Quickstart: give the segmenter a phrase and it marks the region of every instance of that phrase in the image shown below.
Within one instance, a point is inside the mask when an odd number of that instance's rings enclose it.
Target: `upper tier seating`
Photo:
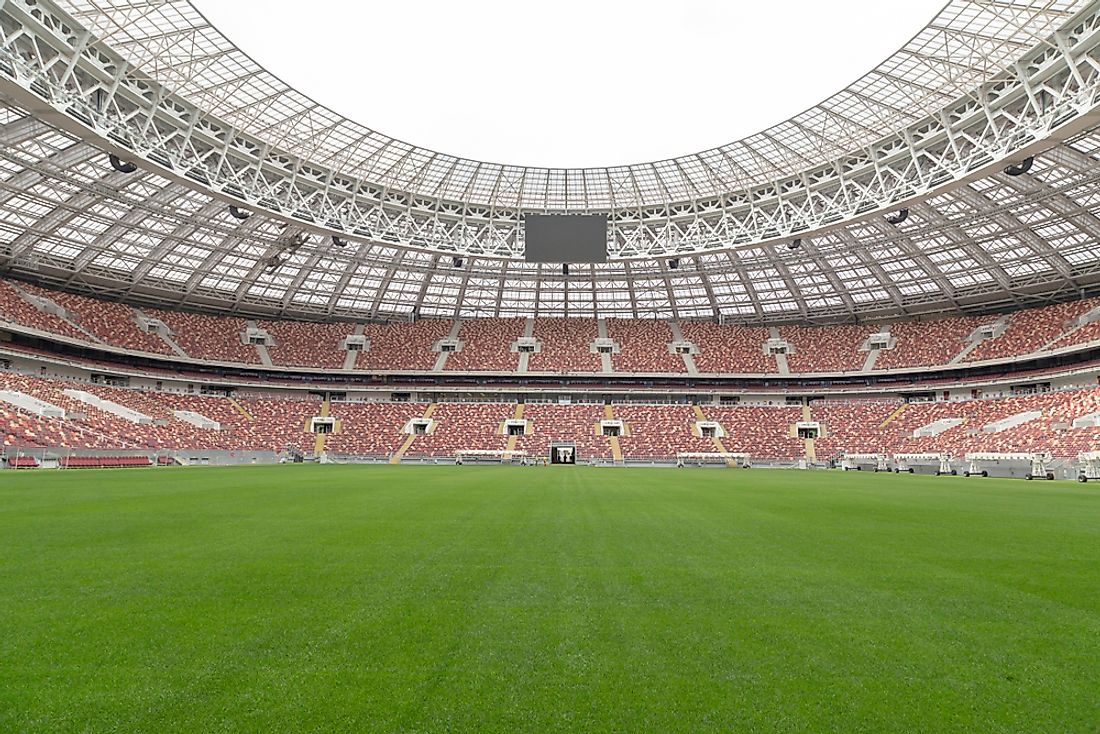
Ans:
[[[267,349],[273,363],[277,365],[335,369],[342,367],[347,352],[341,348],[342,341],[352,333],[355,325],[344,323],[326,324],[290,321],[271,321],[263,320],[256,323],[258,327],[267,331],[276,343]]]
[[[6,281],[0,280],[0,318],[34,329],[42,331],[84,341],[89,341],[87,336],[60,317],[40,310],[24,299],[14,285]]]
[[[0,319],[69,339],[177,358],[166,340],[139,327],[131,306],[53,290],[20,281],[0,280]],[[964,361],[1009,360],[1046,348],[1063,348],[1100,341],[1100,320],[1066,331],[1066,324],[1100,305],[1100,297],[1009,313],[1007,329],[1001,336],[980,342],[965,355]],[[995,322],[1001,315],[993,315],[895,323],[889,327],[897,345],[878,354],[874,370],[943,366],[962,353],[975,329]],[[722,326],[710,321],[681,320],[684,338],[700,348],[693,361],[702,374],[776,374],[776,358],[763,352],[771,330],[765,327]],[[449,334],[453,321],[449,319],[423,319],[415,321],[365,325],[363,332],[371,347],[356,356],[355,368],[366,370],[432,370],[439,356],[432,346]],[[241,318],[142,308],[148,316],[165,321],[179,346],[194,360],[259,365],[260,351],[240,339],[248,323]],[[860,370],[867,355],[858,348],[875,327],[836,325],[819,327],[780,326],[778,333],[794,347],[787,359],[792,374]],[[268,351],[275,366],[339,370],[347,356],[340,343],[354,332],[354,323],[326,324],[269,319],[256,322],[275,339]],[[534,335],[541,343],[541,351],[529,356],[529,372],[602,373],[602,359],[590,349],[599,332],[594,318],[539,318],[534,319]],[[684,374],[685,359],[667,351],[674,332],[664,320],[608,318],[608,334],[622,349],[609,357],[616,372]],[[445,370],[515,372],[521,359],[510,348],[523,332],[523,318],[464,319],[459,336],[466,348],[446,358]],[[34,307],[23,295],[48,299],[65,311],[67,319]]]
[[[698,371],[704,373],[776,373],[776,360],[764,352],[764,345],[769,337],[769,330],[764,327],[725,326],[706,321],[681,321],[681,329],[685,338],[696,345],[700,351],[694,358]]]
[[[254,346],[241,343],[241,336],[247,327],[246,319],[157,309],[146,309],[147,314],[164,322],[169,328],[177,344],[191,357],[206,361],[255,364],[260,363],[259,354]]]
[[[1010,315],[1006,330],[999,337],[984,340],[965,357],[966,361],[977,361],[1003,358],[1034,353],[1058,339],[1065,330],[1066,324],[1100,305],[1100,299],[1093,298],[1053,305],[1041,308],[1022,310]],[[1067,343],[1080,343],[1079,335],[1071,335]],[[990,317],[991,324],[996,317]]]
[[[1053,349],[1100,340],[1100,320],[1096,320],[1079,327],[1070,330],[1049,346]],[[1095,308],[1100,299],[1089,299],[1083,303]],[[1082,309],[1081,314],[1085,313],[1092,308]]]
[[[75,322],[83,329],[104,343],[131,350],[157,354],[172,354],[172,350],[159,335],[145,331],[138,325],[133,308],[127,305],[39,287],[23,283],[24,290],[49,299],[71,313]],[[87,342],[87,337],[81,333],[80,337]]]
[[[780,336],[788,341],[794,351],[786,356],[791,373],[835,372],[860,370],[868,354],[858,350],[868,336],[878,331],[874,327],[857,325],[839,325],[824,327],[809,327],[787,326],[780,327]]]
[[[370,340],[369,350],[361,352],[358,356],[356,364],[357,369],[378,370],[395,370],[399,369],[428,370],[433,367],[439,355],[431,349],[435,343],[447,336],[453,323],[449,320],[425,319],[412,322],[397,322],[387,325],[369,324],[364,327],[364,335]]]
[[[610,356],[615,372],[659,373],[681,373],[687,370],[682,356],[668,352],[668,344],[673,341],[674,336],[668,322],[661,320],[643,320],[611,318],[606,320],[608,336],[619,344],[621,351]]]
[[[76,340],[175,357],[166,340],[139,327],[131,306],[61,292],[28,283],[0,280],[0,320]],[[1020,311],[1008,315],[1008,327],[999,337],[982,341],[966,354],[965,361],[1008,360],[1046,348],[1063,348],[1100,340],[1100,321],[1066,331],[1066,324],[1100,305],[1100,297]],[[966,348],[971,333],[1001,317],[995,315],[898,322],[889,328],[898,345],[877,355],[876,371],[948,364]],[[700,348],[693,361],[702,374],[774,374],[778,365],[762,348],[770,333],[767,327],[720,326],[711,321],[681,320],[683,336]],[[431,347],[450,333],[452,319],[422,319],[388,325],[367,324],[362,331],[372,347],[356,356],[356,370],[431,370],[440,355]],[[240,318],[146,308],[145,314],[164,321],[190,359],[255,365],[261,362],[259,349],[240,341],[248,322]],[[778,333],[794,347],[787,360],[792,373],[858,371],[868,355],[858,349],[874,327],[842,325],[821,327],[780,327]],[[275,365],[330,370],[340,369],[346,356],[340,342],[354,331],[354,325],[266,319],[256,324],[271,333],[275,343],[268,350]],[[599,331],[594,318],[539,318],[533,319],[533,334],[541,343],[541,352],[530,354],[529,372],[602,372],[602,359],[590,349]],[[607,318],[607,336],[619,343],[620,351],[609,356],[616,372],[684,374],[684,359],[667,351],[673,332],[666,320]],[[459,337],[466,345],[443,362],[447,370],[515,372],[520,360],[510,346],[523,334],[524,318],[464,319]],[[66,312],[67,319],[36,308],[24,296],[48,298]]]
[[[463,321],[459,335],[459,339],[464,342],[462,351],[450,354],[445,365],[445,369],[452,370],[514,372],[518,365],[518,353],[511,351],[512,344],[523,335],[525,318],[502,318],[500,319],[473,319]]]
[[[601,356],[590,351],[590,346],[599,334],[596,319],[567,318],[535,318],[534,329],[534,336],[540,340],[541,352],[530,354],[528,371],[562,372],[601,372]]]
[[[913,322],[903,322],[890,325],[890,333],[896,340],[895,348],[881,351],[875,364],[875,370],[947,364],[965,348],[968,338],[974,330],[989,323],[990,317],[962,317]]]

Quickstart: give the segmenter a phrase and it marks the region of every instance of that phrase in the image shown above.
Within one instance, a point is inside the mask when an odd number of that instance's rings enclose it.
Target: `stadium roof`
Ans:
[[[336,115],[267,73],[216,31],[186,1],[10,0],[0,10],[0,91],[4,92],[0,197],[0,268],[85,290],[164,303],[303,316],[522,315],[728,316],[742,321],[841,320],[1029,303],[1092,289],[1100,272],[1095,114],[1100,86],[1100,8],[1096,2],[951,2],[900,51],[844,90],[790,120],[726,146],[666,161],[593,169],[544,169],[470,161],[406,144]],[[522,262],[521,216],[532,211],[606,211],[612,219],[608,264],[561,268]],[[139,166],[133,173],[110,168],[105,150]],[[1035,162],[1024,176],[1005,173],[1032,157]]]
[[[851,85],[799,115],[749,137],[716,148],[667,160],[604,168],[571,169],[533,168],[465,159],[409,144],[339,115],[267,72],[214,28],[190,2],[149,2],[145,0],[62,0],[74,18],[144,72],[205,111],[303,159],[354,177],[413,195],[494,207],[596,209],[645,206],[719,196],[778,178],[796,175],[807,168],[866,147],[889,131],[900,129],[938,111],[951,101],[967,95],[1060,27],[1083,3],[1078,1],[1004,2],[953,0],[899,51]]]

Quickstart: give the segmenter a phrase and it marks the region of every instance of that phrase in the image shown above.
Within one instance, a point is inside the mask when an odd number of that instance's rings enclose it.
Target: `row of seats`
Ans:
[[[151,466],[153,462],[146,456],[64,456],[59,459],[59,465],[63,468],[123,468],[128,467]]]
[[[1008,327],[999,336],[981,341],[964,356],[967,362],[1011,357],[1100,340],[1100,320],[1076,328],[1076,319],[1100,306],[1100,299],[1092,298],[1007,314],[901,322],[888,326],[896,345],[879,353],[874,370],[945,365],[964,352],[975,330],[1005,318]],[[0,279],[0,319],[71,338],[155,354],[174,355],[167,340],[140,327],[131,306]],[[683,320],[679,324],[684,337],[699,349],[693,360],[701,373],[776,373],[776,360],[763,346],[772,334],[768,328]],[[371,347],[357,355],[354,367],[365,370],[431,370],[440,355],[432,347],[451,332],[452,320],[426,319],[409,322],[360,325]],[[257,348],[240,340],[249,323],[242,318],[148,308],[143,313],[166,323],[176,344],[195,360],[255,365],[262,362]],[[868,355],[859,349],[879,325],[837,325],[817,327],[782,326],[777,333],[793,347],[787,361],[793,374],[860,370]],[[281,320],[257,321],[275,340],[268,352],[275,366],[339,369],[346,359],[342,341],[358,327],[350,323],[321,324]],[[613,371],[680,374],[687,369],[682,356],[668,352],[675,333],[667,320],[607,318],[607,334],[621,349],[610,357]],[[531,372],[602,372],[601,358],[590,349],[600,330],[593,318],[535,318],[532,331],[542,348],[528,359]],[[525,332],[525,319],[518,318],[463,320],[459,334],[464,350],[451,354],[445,363],[446,370],[514,371],[520,362],[511,345]],[[28,298],[48,298],[64,315],[39,310]]]

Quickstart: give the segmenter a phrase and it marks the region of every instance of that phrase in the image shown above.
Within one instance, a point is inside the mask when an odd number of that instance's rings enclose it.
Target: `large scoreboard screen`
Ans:
[[[603,263],[607,261],[607,243],[608,219],[606,214],[578,215],[553,215],[527,214],[524,218],[525,252],[526,261],[536,263]]]

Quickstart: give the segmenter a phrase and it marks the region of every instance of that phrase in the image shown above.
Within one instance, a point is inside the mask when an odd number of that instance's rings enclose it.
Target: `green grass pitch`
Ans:
[[[0,732],[890,732],[1100,732],[1100,488],[1090,484],[790,471],[565,468],[284,466],[0,473]]]

